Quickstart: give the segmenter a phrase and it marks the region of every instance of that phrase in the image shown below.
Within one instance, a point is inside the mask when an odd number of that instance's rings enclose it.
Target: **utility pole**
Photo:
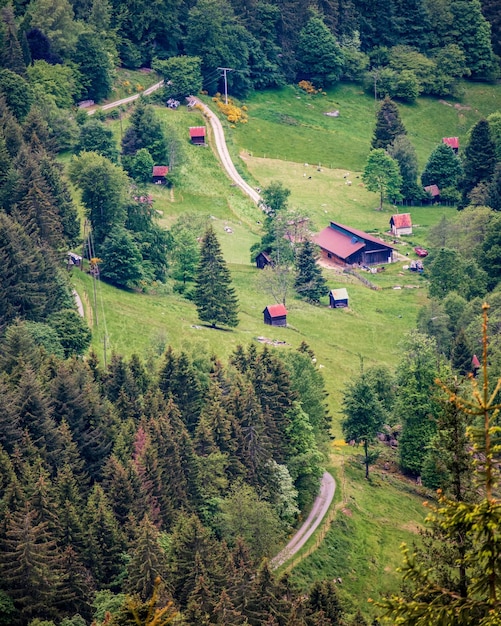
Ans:
[[[216,68],[222,71],[223,71],[225,90],[225,102],[226,106],[228,103],[228,99],[227,82],[227,72],[229,71],[233,71],[233,68],[219,67],[218,68]]]

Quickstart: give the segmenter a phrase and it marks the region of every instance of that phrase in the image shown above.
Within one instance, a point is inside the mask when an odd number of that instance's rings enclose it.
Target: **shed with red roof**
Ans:
[[[155,184],[166,184],[167,180],[166,179],[167,173],[168,175],[169,170],[168,166],[163,166],[157,165],[152,167],[152,182]]]
[[[367,265],[372,265],[392,262],[394,248],[380,239],[359,230],[331,221],[329,226],[313,237],[313,241],[319,246],[323,257],[345,266],[356,264]]]
[[[287,326],[286,315],[287,317],[287,310],[283,304],[277,304],[273,305],[270,305],[265,308],[263,312],[264,316],[264,323],[273,326]]]
[[[206,130],[205,126],[199,126],[195,127],[189,127],[189,131],[191,143],[195,145],[205,145]]]
[[[390,221],[390,226],[392,234],[396,236],[407,235],[412,234],[412,224],[411,215],[408,213],[401,214],[396,214],[391,216]]]
[[[459,149],[459,138],[457,137],[443,137],[442,142],[452,148],[452,150],[456,153],[458,153]]]
[[[437,185],[433,184],[435,185],[429,185],[424,187],[424,191],[429,195],[429,200],[430,198],[431,202],[436,202],[440,201],[440,190]]]

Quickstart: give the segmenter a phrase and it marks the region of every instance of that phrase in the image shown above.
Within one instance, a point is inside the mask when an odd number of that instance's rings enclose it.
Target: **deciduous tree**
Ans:
[[[368,190],[378,193],[380,202],[378,209],[382,210],[384,198],[389,198],[395,200],[400,197],[400,191],[402,184],[402,178],[399,169],[398,163],[381,148],[372,150],[369,154],[362,178]]]

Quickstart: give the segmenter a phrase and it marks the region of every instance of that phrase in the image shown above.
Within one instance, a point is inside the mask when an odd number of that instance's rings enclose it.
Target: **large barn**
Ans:
[[[373,265],[393,262],[393,247],[379,239],[362,231],[331,221],[329,226],[313,237],[313,241],[320,247],[323,257],[344,266],[355,265]]]

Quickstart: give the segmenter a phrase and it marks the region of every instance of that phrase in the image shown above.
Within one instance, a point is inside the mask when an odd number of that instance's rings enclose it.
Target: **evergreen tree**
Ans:
[[[422,185],[425,186],[436,184],[440,190],[450,187],[456,187],[462,173],[462,167],[460,159],[448,145],[442,143],[437,146],[430,155],[421,176]]]
[[[471,131],[469,142],[464,151],[464,174],[461,183],[462,192],[463,194],[461,203],[459,208],[464,208],[468,203],[469,195],[474,188],[480,183],[484,181],[489,182],[493,174],[496,163],[496,149],[495,144],[491,137],[489,123],[486,119],[481,119],[474,126]]]
[[[118,158],[118,149],[111,129],[107,127],[99,120],[91,118],[80,128],[80,137],[75,149],[75,154],[85,151],[90,152],[95,152],[107,158],[113,162],[117,162]],[[151,167],[148,175],[151,179]]]
[[[446,384],[439,383],[451,403],[459,412],[470,414],[474,423],[468,434],[470,452],[474,466],[475,497],[471,500],[456,500],[439,493],[439,502],[430,508],[426,524],[441,540],[457,546],[452,561],[449,552],[445,554],[435,551],[433,564],[428,557],[428,553],[420,554],[403,545],[404,564],[402,569],[408,591],[405,595],[394,595],[377,603],[384,617],[406,623],[410,621],[417,626],[439,622],[447,626],[452,626],[460,623],[466,626],[498,625],[501,612],[501,549],[497,532],[501,524],[501,508],[495,494],[495,486],[499,480],[499,436],[496,415],[501,407],[496,401],[497,389],[490,396],[489,387],[487,332],[488,324],[487,311],[489,307],[485,303],[483,323],[483,391],[473,384],[471,397],[466,397],[455,388],[448,388]]]
[[[63,579],[61,568],[61,557],[57,549],[55,539],[48,533],[47,522],[35,523],[36,513],[27,502],[24,507],[14,512],[8,517],[4,548],[0,554],[0,570],[3,582],[8,588],[22,622],[27,623],[35,617],[50,619],[57,616],[57,605]]]
[[[3,24],[2,50],[0,54],[0,67],[10,70],[22,76],[26,74],[26,66],[21,46],[19,42],[14,12],[11,5],[6,5],[1,10],[1,20]]]
[[[167,142],[163,127],[153,107],[142,102],[139,102],[134,109],[130,119],[130,125],[126,131],[122,140],[122,151],[124,155],[136,155],[139,150],[144,148],[147,149],[156,164],[168,165]]]
[[[100,254],[102,262],[100,269],[100,273],[103,279],[119,287],[130,289],[137,288],[143,281],[145,276],[142,264],[142,257],[139,249],[132,236],[125,228],[119,227],[114,227],[108,234],[100,247]]]
[[[399,454],[401,467],[406,472],[416,475],[421,473],[425,450],[436,430],[436,419],[440,412],[440,406],[437,399],[433,394],[434,382],[439,372],[439,362],[437,356],[435,341],[414,331],[409,335],[404,346],[404,355],[397,372],[398,391],[395,407],[395,414],[399,419],[402,426],[402,432],[399,438]]]
[[[397,136],[406,134],[406,130],[401,120],[397,105],[387,96],[382,102],[376,114],[376,124],[371,145],[375,150],[381,148],[385,149],[395,140]]]
[[[358,444],[363,442],[365,458],[365,477],[369,479],[369,468],[372,458],[369,452],[369,446],[375,439],[384,422],[385,414],[380,402],[364,375],[362,374],[359,379],[350,385],[344,394],[343,405],[343,412],[345,417],[341,423],[346,442],[353,441]]]
[[[95,485],[88,499],[84,515],[86,530],[85,562],[99,585],[111,585],[116,584],[117,576],[122,573],[123,567],[120,556],[125,547],[124,537],[113,514],[109,501],[100,485]]]
[[[492,180],[489,186],[489,194],[488,198],[487,203],[493,210],[497,211],[501,211],[501,162],[496,163]]]
[[[145,515],[136,531],[136,537],[129,550],[129,560],[127,564],[127,578],[125,588],[129,594],[138,594],[144,601],[152,596],[155,588],[155,581],[159,578],[165,581],[166,573],[166,559],[165,554],[159,544],[159,534],[158,530],[147,515]]]
[[[460,330],[455,339],[452,347],[451,360],[451,365],[454,371],[457,371],[461,376],[465,377],[472,372],[472,365],[471,365],[473,353],[463,329]]]
[[[422,191],[417,184],[418,164],[416,152],[407,135],[398,135],[388,147],[388,154],[398,163],[400,172],[402,179],[402,185],[400,190],[404,200],[415,201],[420,199],[422,195]]]
[[[319,13],[314,12],[300,32],[296,52],[296,56],[298,63],[299,78],[309,80],[317,87],[327,87],[336,83],[340,78],[343,65],[343,53],[336,40]]]
[[[234,327],[238,325],[237,309],[238,303],[234,289],[231,284],[231,275],[223,258],[220,246],[213,229],[210,225],[205,233],[201,245],[201,254],[196,279],[196,290],[194,296],[194,301],[197,308],[199,319],[204,322],[209,322],[214,329],[219,324]]]
[[[328,290],[326,283],[326,279],[323,277],[321,268],[317,263],[317,252],[316,247],[311,241],[307,240],[301,245],[296,262],[296,271],[295,288],[299,294],[314,303],[318,303],[323,296],[327,294]]]
[[[97,33],[91,32],[83,32],[79,35],[73,51],[72,58],[81,74],[85,97],[97,101],[99,101],[107,97],[111,91],[112,85],[112,69],[110,57],[100,36]]]

